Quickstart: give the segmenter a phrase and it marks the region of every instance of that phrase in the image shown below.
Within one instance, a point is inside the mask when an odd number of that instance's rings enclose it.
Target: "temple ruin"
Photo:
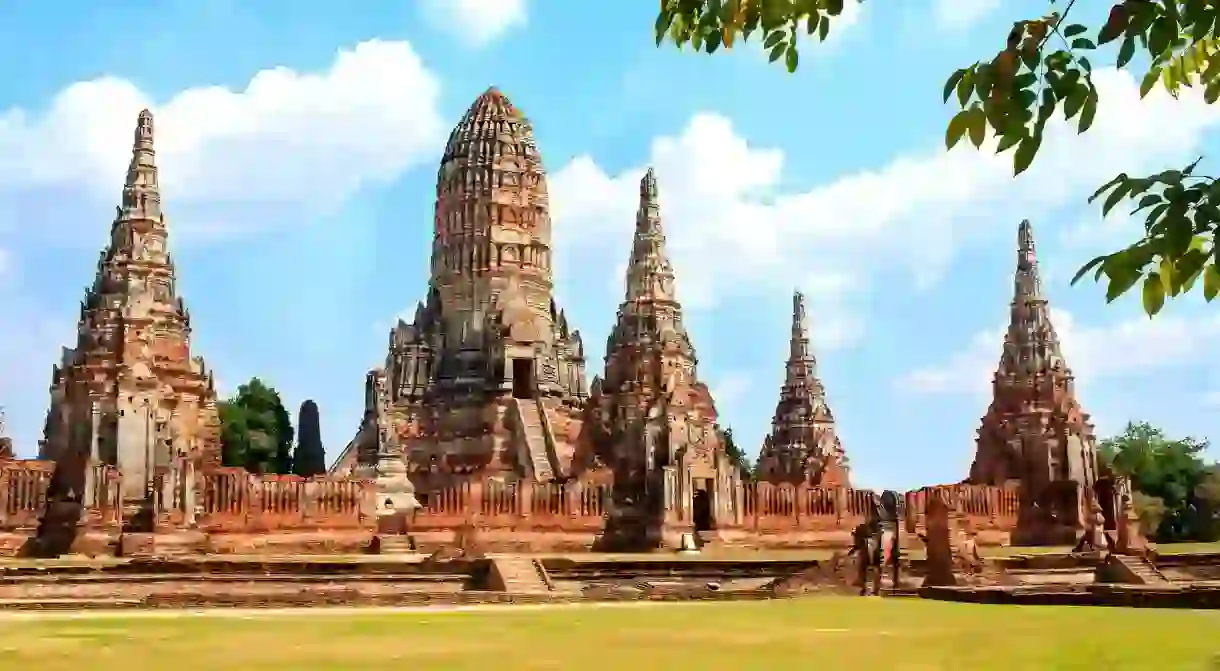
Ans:
[[[850,486],[848,461],[835,427],[835,419],[827,400],[825,389],[817,374],[817,361],[811,349],[808,312],[804,295],[796,291],[793,296],[793,310],[788,359],[785,368],[785,377],[773,417],[771,430],[764,440],[758,460],[758,477],[766,481],[804,483],[823,487]]]
[[[727,455],[715,401],[698,374],[698,357],[684,321],[664,232],[659,176],[650,168],[642,177],[622,301],[612,322],[602,370],[587,387],[584,341],[553,298],[551,229],[545,173],[529,121],[494,87],[478,97],[449,137],[438,173],[430,278],[423,302],[390,330],[384,364],[365,375],[365,409],[354,437],[327,476],[268,475],[222,465],[217,401],[211,373],[190,350],[191,321],[176,288],[154,159],[152,114],[140,112],[122,199],[81,311],[76,343],[53,369],[50,408],[37,460],[19,460],[0,449],[0,554],[156,555],[434,551],[473,538],[489,552],[675,549],[717,544],[753,548],[845,547],[874,504],[873,492],[851,488],[847,461],[810,344],[805,297],[795,293],[785,378],[755,479],[748,478]],[[980,544],[1069,542],[1082,527],[1082,511],[1098,498],[1110,524],[1128,497],[1122,482],[1098,476],[1092,427],[1076,401],[1040,286],[1030,225],[1022,223],[1011,323],[969,480],[907,492],[904,505],[910,529],[922,529],[928,500],[951,501],[960,527]]]
[[[979,429],[976,455],[967,480],[970,484],[1019,487],[1022,504],[1015,542],[1032,545],[1072,544],[1082,528],[1088,509],[1087,500],[1098,481],[1097,449],[1093,426],[1076,398],[1073,374],[1065,361],[1041,283],[1031,223],[1023,220],[1018,230],[1017,260],[1009,323],[993,384],[992,400]]]

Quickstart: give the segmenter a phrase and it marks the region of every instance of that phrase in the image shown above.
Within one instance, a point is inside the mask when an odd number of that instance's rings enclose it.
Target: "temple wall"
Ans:
[[[195,475],[188,460],[179,460],[155,474],[155,528],[123,531],[122,479],[116,468],[98,463],[89,465],[80,523],[81,541],[71,547],[81,554],[325,554],[367,552],[377,534],[375,483],[350,477],[253,475],[240,468],[217,468]],[[611,473],[599,470],[583,478],[559,484],[472,475],[420,498],[422,506],[401,530],[425,553],[454,542],[459,531],[474,529],[483,548],[501,552],[592,551],[605,530],[610,501]],[[741,486],[740,520],[700,533],[706,541],[732,546],[758,548],[843,548],[850,544],[851,530],[867,518],[872,491],[765,483],[746,483]],[[947,490],[965,525],[983,546],[1007,544],[1016,525],[1020,503],[1016,487],[945,485],[905,493],[905,525],[911,548],[918,545],[927,502],[934,493]],[[48,492],[54,465],[50,461],[0,461],[0,556],[16,556],[38,531],[40,518],[48,508]]]

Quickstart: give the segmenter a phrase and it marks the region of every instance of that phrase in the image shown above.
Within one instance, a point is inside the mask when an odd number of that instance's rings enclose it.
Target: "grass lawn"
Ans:
[[[950,670],[1159,669],[1208,669],[1219,650],[1220,612],[1118,608],[993,606],[900,599],[827,597],[802,600],[504,612],[451,612],[316,616],[113,618],[0,621],[0,669],[36,668],[40,671],[113,671],[148,668],[182,671],[440,670],[611,669],[726,669],[843,668]]]

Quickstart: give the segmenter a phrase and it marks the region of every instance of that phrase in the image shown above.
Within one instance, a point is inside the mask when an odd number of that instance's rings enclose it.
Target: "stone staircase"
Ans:
[[[1107,559],[1109,575],[1117,582],[1128,584],[1155,585],[1166,585],[1172,582],[1151,563],[1147,558],[1139,556],[1112,554]]]
[[[540,402],[536,399],[515,399],[519,429],[527,451],[534,479],[541,483],[550,482],[556,478],[548,451],[548,437]]]
[[[545,569],[537,559],[518,556],[497,556],[491,558],[491,564],[488,576],[488,588],[492,591],[500,591],[511,594],[528,594],[545,593],[552,590],[552,585]]]

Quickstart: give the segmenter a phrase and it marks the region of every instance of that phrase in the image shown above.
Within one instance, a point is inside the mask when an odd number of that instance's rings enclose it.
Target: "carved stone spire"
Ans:
[[[1010,321],[999,369],[1000,374],[1018,376],[1029,376],[1049,373],[1053,369],[1058,369],[1070,382],[1071,374],[1063,360],[1059,339],[1051,321],[1048,302],[1043,294],[1031,224],[1027,219],[1019,225],[1017,261],[1014,277],[1014,295],[1010,310]]]
[[[759,478],[771,481],[807,482],[821,486],[848,486],[848,469],[846,457],[836,431],[833,414],[827,402],[824,386],[818,377],[816,359],[811,351],[808,312],[804,295],[797,290],[793,295],[793,308],[789,350],[784,381],[773,419],[771,432],[764,441],[759,458]]]
[[[0,459],[11,459],[15,457],[11,439],[6,435],[5,418],[5,411],[3,406],[0,406]]]
[[[654,171],[650,166],[640,183],[640,193],[632,251],[629,259],[625,301],[648,300],[674,301],[674,272],[666,251],[666,241],[660,217],[657,182]]]
[[[1070,525],[1076,514],[1071,510],[1055,510],[1060,501],[1052,493],[1059,483],[1073,483],[1090,489],[1097,480],[1096,440],[1091,422],[1076,398],[1073,374],[1065,361],[1042,286],[1031,224],[1023,220],[1018,228],[1016,266],[1009,324],[993,383],[993,398],[979,428],[977,451],[968,482],[997,485],[1020,481],[1023,506],[1031,506],[1019,520],[1020,533],[1053,540],[1060,537],[1042,527],[1041,517],[1053,511],[1057,519]],[[1040,513],[1033,513],[1035,503]]]
[[[145,109],[137,117],[129,165],[106,248],[99,255],[96,276],[81,305],[76,346],[65,351],[59,366],[53,370],[52,401],[40,454],[54,460],[67,453],[118,465],[123,470],[125,495],[129,500],[145,496],[154,469],[166,466],[178,456],[193,455],[204,465],[219,465],[219,423],[212,375],[200,358],[190,356],[190,317],[175,288],[175,269],[168,250],[168,234],[162,208],[155,154],[153,114]]]

